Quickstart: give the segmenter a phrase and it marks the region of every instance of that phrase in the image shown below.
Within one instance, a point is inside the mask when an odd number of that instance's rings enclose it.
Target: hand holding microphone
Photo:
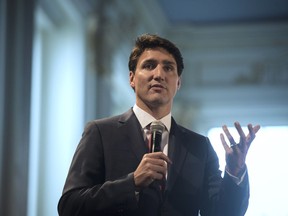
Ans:
[[[162,134],[165,129],[165,127],[163,123],[159,121],[156,121],[151,123],[150,129],[151,133],[151,149],[149,154],[145,154],[142,159],[139,165],[134,173],[134,179],[136,187],[140,188],[149,186],[154,180],[161,180],[166,176],[167,168],[167,163],[172,164],[171,160],[162,152],[161,148]]]

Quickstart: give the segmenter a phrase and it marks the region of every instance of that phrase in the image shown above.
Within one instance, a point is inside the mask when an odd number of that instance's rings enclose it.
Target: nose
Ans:
[[[164,80],[164,71],[160,64],[158,64],[154,71],[154,79],[157,80]]]

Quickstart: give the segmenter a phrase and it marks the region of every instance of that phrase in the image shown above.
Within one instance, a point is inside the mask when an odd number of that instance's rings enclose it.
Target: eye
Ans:
[[[142,68],[148,70],[153,70],[155,68],[155,64],[151,62],[145,62],[147,63],[143,64]]]
[[[166,72],[174,71],[174,66],[172,65],[166,65],[165,64],[164,69]]]

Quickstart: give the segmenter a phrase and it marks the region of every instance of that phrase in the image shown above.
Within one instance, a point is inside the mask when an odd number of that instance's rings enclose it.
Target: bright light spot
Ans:
[[[244,216],[288,216],[287,198],[288,190],[287,184],[288,180],[288,154],[287,156],[288,148],[288,127],[283,126],[281,127],[267,127],[261,128],[252,144],[248,153],[246,163],[248,168],[250,183],[250,202],[247,212]],[[224,171],[225,163],[225,154],[220,138],[221,128],[214,128],[209,131],[208,136],[219,158],[220,169]],[[238,140],[239,136],[235,128],[229,128],[229,129],[235,140]],[[243,129],[247,135],[248,130]]]

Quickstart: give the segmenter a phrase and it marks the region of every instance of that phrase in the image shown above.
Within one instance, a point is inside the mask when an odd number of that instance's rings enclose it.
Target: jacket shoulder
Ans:
[[[103,126],[108,125],[110,126],[114,124],[121,123],[128,121],[133,115],[135,116],[132,110],[133,109],[130,109],[124,113],[117,115],[103,118],[92,120],[87,122],[85,128],[92,128],[96,126]]]
[[[179,125],[175,123],[178,126],[175,126],[179,129],[177,129],[181,134],[182,132],[183,136],[187,137],[188,139],[188,137],[193,139],[196,140],[208,141],[209,140],[208,137],[196,132],[189,129],[183,126]]]

